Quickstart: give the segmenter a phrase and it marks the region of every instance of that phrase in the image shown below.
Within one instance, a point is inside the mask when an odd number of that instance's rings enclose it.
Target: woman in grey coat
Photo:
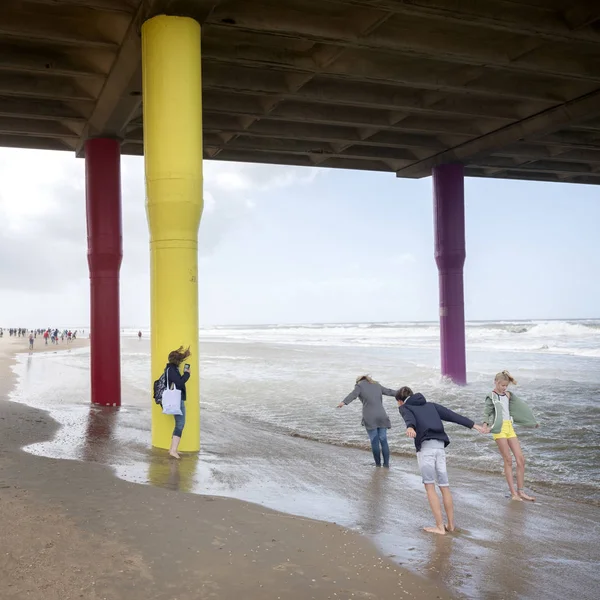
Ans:
[[[355,388],[337,407],[341,408],[347,405],[357,398],[361,400],[363,407],[361,424],[365,426],[369,437],[376,466],[381,468],[381,454],[383,454],[383,466],[389,469],[389,447],[387,439],[387,429],[391,429],[391,422],[383,406],[383,395],[395,397],[396,391],[382,386],[368,375],[362,375],[357,378]]]

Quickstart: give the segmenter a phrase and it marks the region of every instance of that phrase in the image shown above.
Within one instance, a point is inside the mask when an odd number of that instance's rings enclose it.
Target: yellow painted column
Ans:
[[[200,445],[199,393],[197,248],[198,232],[203,207],[202,140],[201,30],[198,22],[189,18],[160,15],[149,20],[142,25],[144,142],[147,212],[150,234],[151,260],[151,381],[157,379],[165,368],[169,352],[182,346],[191,348],[191,377],[187,385],[186,422],[179,450],[198,452]],[[175,418],[163,414],[152,399],[152,445],[160,448],[169,449]]]

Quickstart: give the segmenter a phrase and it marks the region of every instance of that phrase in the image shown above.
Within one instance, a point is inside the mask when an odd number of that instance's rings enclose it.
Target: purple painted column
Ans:
[[[464,188],[464,169],[462,164],[445,164],[433,168],[435,238],[435,257],[439,272],[441,353],[441,365],[442,375],[450,378],[459,385],[466,385],[466,362],[463,275],[463,268],[466,256],[465,245]]]

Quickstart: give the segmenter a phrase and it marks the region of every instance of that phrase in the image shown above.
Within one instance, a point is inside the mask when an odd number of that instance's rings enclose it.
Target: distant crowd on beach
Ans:
[[[28,338],[29,344],[29,349],[33,350],[35,342],[39,335],[44,341],[44,345],[53,344],[59,344],[59,342],[65,342],[70,343],[77,338],[78,333],[84,334],[83,330],[81,331],[69,329],[61,329],[48,327],[48,328],[27,329],[25,328],[10,328],[6,329],[10,337],[23,338]],[[4,328],[0,328],[0,338],[4,336]]]

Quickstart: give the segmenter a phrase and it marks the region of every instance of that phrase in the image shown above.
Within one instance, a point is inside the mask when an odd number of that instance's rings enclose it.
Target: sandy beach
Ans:
[[[12,377],[6,375],[15,341],[2,341],[4,397],[15,379],[19,382],[10,395],[15,402],[0,402],[0,500],[4,508],[0,517],[11,551],[0,559],[0,598],[6,597],[2,585],[16,598],[44,595],[65,598],[267,598],[466,598],[472,600],[534,600],[595,599],[598,586],[600,511],[591,494],[571,494],[564,483],[556,487],[533,485],[536,504],[510,502],[501,474],[464,468],[463,451],[492,441],[470,431],[471,439],[461,439],[453,426],[448,459],[458,530],[454,535],[433,536],[421,530],[432,521],[413,454],[393,454],[391,470],[374,469],[368,450],[334,445],[286,433],[285,429],[239,413],[239,401],[273,372],[276,351],[285,357],[298,353],[297,348],[204,343],[201,452],[173,462],[164,451],[151,449],[147,389],[149,340],[122,337],[123,406],[118,411],[89,406],[89,355],[84,339],[69,351],[17,356]],[[259,361],[268,360],[271,370],[258,370],[249,358],[255,350]],[[361,409],[344,417],[355,428]],[[281,378],[273,377],[274,394],[281,389]],[[403,435],[395,422],[390,439]],[[261,382],[248,379],[261,372]],[[299,414],[311,414],[305,404]],[[70,596],[60,587],[68,584]],[[237,381],[249,381],[246,389]]]
[[[442,586],[415,575],[379,553],[369,539],[334,524],[292,516],[237,500],[130,483],[117,478],[109,467],[95,463],[44,458],[21,450],[22,446],[51,439],[57,432],[57,424],[47,412],[5,400],[15,381],[10,369],[14,352],[27,351],[26,341],[4,337],[0,342],[0,529],[3,541],[0,556],[0,599],[36,599],[145,600],[249,599],[404,598],[446,599],[452,597]],[[178,466],[160,458],[171,480],[178,480]],[[36,352],[57,350],[36,343]],[[79,339],[71,348],[83,347],[88,341]]]

